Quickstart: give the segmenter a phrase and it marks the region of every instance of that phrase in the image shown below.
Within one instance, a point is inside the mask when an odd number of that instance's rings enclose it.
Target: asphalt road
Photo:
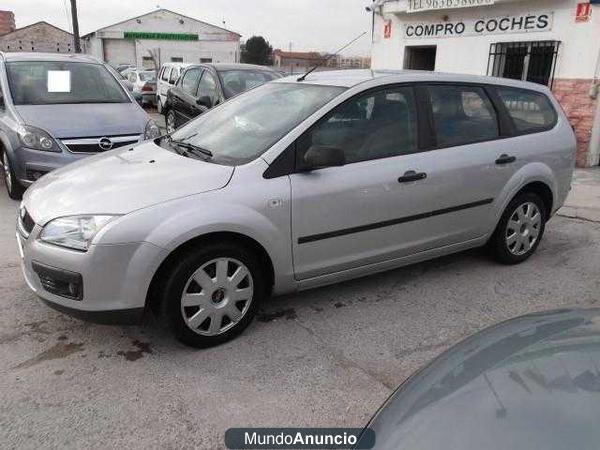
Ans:
[[[472,251],[354,281],[268,301],[256,322],[237,340],[209,350],[193,350],[176,343],[156,322],[137,327],[111,327],[84,323],[50,310],[36,299],[22,280],[14,234],[17,202],[9,201],[0,185],[0,390],[0,447],[5,448],[105,448],[112,447],[147,448],[222,448],[224,432],[230,426],[362,426],[393,389],[416,369],[454,343],[485,326],[528,312],[570,306],[592,306],[600,300],[600,223],[557,217],[549,223],[546,236],[536,255],[523,265],[508,267],[491,262],[479,251]]]

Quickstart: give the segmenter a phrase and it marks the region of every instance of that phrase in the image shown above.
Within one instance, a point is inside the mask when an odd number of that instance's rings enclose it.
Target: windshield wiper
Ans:
[[[183,140],[174,140],[170,135],[168,140],[169,144],[188,150],[188,152],[196,156],[206,157],[211,158],[213,157],[213,153],[209,150],[193,144],[186,142]]]

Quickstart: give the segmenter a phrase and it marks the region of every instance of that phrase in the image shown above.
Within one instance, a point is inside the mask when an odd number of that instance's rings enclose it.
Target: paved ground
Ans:
[[[27,289],[20,272],[14,234],[17,202],[9,201],[2,190],[0,197],[0,440],[1,448],[76,447],[182,447],[221,448],[224,429],[234,426],[361,426],[398,384],[420,366],[458,340],[493,323],[528,312],[560,307],[596,305],[600,299],[600,223],[556,216],[548,225],[547,233],[537,254],[524,265],[508,267],[495,264],[476,250],[342,284],[269,301],[255,323],[237,340],[213,349],[197,351],[178,345],[154,322],[138,327],[112,327],[87,324],[45,308]]]

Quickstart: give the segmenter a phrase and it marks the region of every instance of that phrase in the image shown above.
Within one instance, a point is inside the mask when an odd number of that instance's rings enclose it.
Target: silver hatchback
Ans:
[[[29,286],[48,304],[68,313],[99,321],[136,321],[146,309],[161,313],[179,340],[196,347],[212,346],[238,335],[249,324],[265,297],[333,283],[484,245],[502,263],[514,264],[526,260],[539,247],[546,222],[562,204],[570,188],[576,148],[574,133],[556,100],[545,86],[503,79],[410,72],[345,71],[313,73],[304,79],[284,78],[256,88],[219,105],[171,134],[142,144],[120,148],[55,171],[43,177],[28,190],[22,203],[17,233],[24,274]]]

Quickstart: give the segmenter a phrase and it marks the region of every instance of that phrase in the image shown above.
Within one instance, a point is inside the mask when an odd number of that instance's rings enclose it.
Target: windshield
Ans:
[[[11,62],[6,65],[10,89],[14,105],[74,104],[79,103],[127,103],[131,101],[120,84],[103,65],[90,63],[35,61],[26,61],[22,62]]]
[[[173,133],[173,140],[183,141],[212,152],[211,161],[229,165],[238,165],[254,160],[314,112],[346,89],[342,87],[313,85],[297,83],[269,83],[238,96],[208,111],[195,120]],[[162,145],[169,149],[168,139],[163,139]]]
[[[139,72],[139,77],[141,81],[146,81],[144,82],[151,81],[155,81],[156,79],[156,72],[152,71],[147,71],[145,72]]]
[[[226,71],[219,71],[219,75],[221,79],[224,93],[226,98],[229,98],[279,77],[277,73],[269,71],[253,70],[228,70]]]

